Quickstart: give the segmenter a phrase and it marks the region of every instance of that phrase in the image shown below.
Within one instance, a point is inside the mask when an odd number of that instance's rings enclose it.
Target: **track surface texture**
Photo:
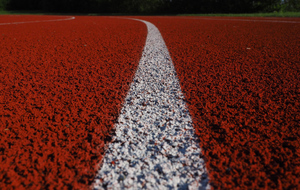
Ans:
[[[146,42],[140,62],[133,82],[131,86],[116,126],[116,134],[105,155],[101,169],[95,179],[94,189],[204,189],[209,188],[207,174],[198,139],[194,132],[190,115],[187,109],[175,70],[165,43],[158,29],[152,23],[146,22],[148,33]]]
[[[146,26],[142,23],[130,20],[101,17],[77,17],[73,20],[44,22],[45,21],[62,19],[70,17],[44,16],[27,16],[18,18],[11,16],[0,16],[1,23],[33,21],[43,21],[34,23],[12,24],[0,26],[0,185],[0,189],[80,189],[89,188],[95,177],[98,165],[104,154],[104,147],[110,140],[112,129],[118,117],[121,107],[133,78],[145,43],[147,32]]]
[[[103,17],[77,17],[71,21],[71,17],[53,16],[0,16],[0,85],[0,189],[88,189],[95,178],[98,168],[113,134],[113,129],[135,73],[146,41],[147,29],[145,24],[132,20]],[[216,189],[300,189],[300,102],[299,98],[300,90],[300,20],[296,18],[290,19],[268,18],[178,17],[135,17],[153,23],[160,31],[172,58],[187,104],[206,164],[211,185]]]
[[[47,16],[34,16],[34,17],[30,15],[10,15],[8,16],[1,16],[0,19],[0,26],[3,25],[11,25],[25,24],[32,23],[51,22],[56,22],[61,21],[72,20],[76,18],[72,16]]]
[[[178,17],[137,17],[155,24],[162,34],[170,53],[178,75],[183,92],[186,98],[196,132],[200,139],[200,145],[204,154],[212,186],[219,189],[300,189],[300,100],[299,96],[300,92],[300,19],[294,19],[266,18]],[[291,20],[296,22],[282,22]]]

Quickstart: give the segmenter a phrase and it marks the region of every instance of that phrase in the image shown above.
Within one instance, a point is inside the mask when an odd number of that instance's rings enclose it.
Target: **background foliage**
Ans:
[[[290,11],[300,11],[300,0],[0,0],[0,10],[18,10],[50,12],[65,13],[101,13],[105,14],[110,13],[147,14],[158,14],[203,13],[255,13],[259,12]]]

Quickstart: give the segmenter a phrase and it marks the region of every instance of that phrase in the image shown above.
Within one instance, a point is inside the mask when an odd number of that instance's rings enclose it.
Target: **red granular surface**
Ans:
[[[142,23],[130,20],[100,17],[76,17],[76,20],[53,22],[29,23],[25,24],[0,26],[0,184],[0,189],[77,189],[88,188],[96,173],[97,167],[103,156],[105,143],[109,142],[113,127],[138,64],[147,34],[146,26]],[[50,20],[63,18],[47,16],[26,16],[25,20]],[[11,21],[9,16],[0,16],[1,22]],[[22,20],[13,20],[17,22]]]
[[[144,17],[159,28],[170,52],[191,113],[196,131],[201,141],[201,147],[203,148],[212,185],[216,189],[300,189],[300,103],[300,23],[248,22],[244,21],[214,20],[183,17]]]
[[[4,16],[0,16],[0,25],[4,23],[22,22],[28,22],[45,21],[54,20],[67,19],[73,17],[71,16],[41,16],[23,15],[6,15]]]

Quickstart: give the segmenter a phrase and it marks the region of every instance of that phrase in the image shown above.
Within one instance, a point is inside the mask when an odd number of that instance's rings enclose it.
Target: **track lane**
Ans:
[[[116,124],[116,134],[108,148],[92,188],[95,189],[149,189],[210,189],[208,182],[207,173],[199,144],[198,138],[195,136],[191,118],[186,106],[179,82],[170,55],[163,39],[160,34],[159,30],[152,24],[142,20],[137,20],[145,23],[148,29],[148,33],[145,47],[133,82],[125,100],[121,113]]]
[[[295,23],[256,22],[243,21],[190,19],[178,17],[137,17],[153,23],[159,28],[165,40],[175,66],[194,124],[197,133],[206,159],[212,186],[218,189],[234,189],[238,188],[247,189],[260,189],[268,188],[279,189],[283,188],[292,189],[299,189],[299,171],[297,161],[299,157],[299,129],[299,77],[300,67],[299,63],[300,57],[298,52],[300,47],[299,24]],[[297,22],[300,18],[294,18]]]
[[[26,24],[0,25],[0,167],[0,189],[87,189],[93,180],[96,173],[96,167],[104,153],[104,145],[109,142],[114,122],[118,116],[127,91],[131,82],[138,64],[147,34],[146,27],[141,23],[129,20],[110,18],[76,16],[76,20],[71,20],[56,22],[45,22]],[[25,19],[37,20],[44,16],[32,16]]]

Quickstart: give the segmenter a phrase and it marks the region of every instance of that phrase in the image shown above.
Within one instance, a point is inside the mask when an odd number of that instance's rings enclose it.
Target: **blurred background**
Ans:
[[[58,13],[77,13],[116,14],[183,14],[204,13],[202,14],[211,13],[257,13],[280,12],[296,12],[300,11],[300,0],[0,0],[0,11],[24,11]]]

